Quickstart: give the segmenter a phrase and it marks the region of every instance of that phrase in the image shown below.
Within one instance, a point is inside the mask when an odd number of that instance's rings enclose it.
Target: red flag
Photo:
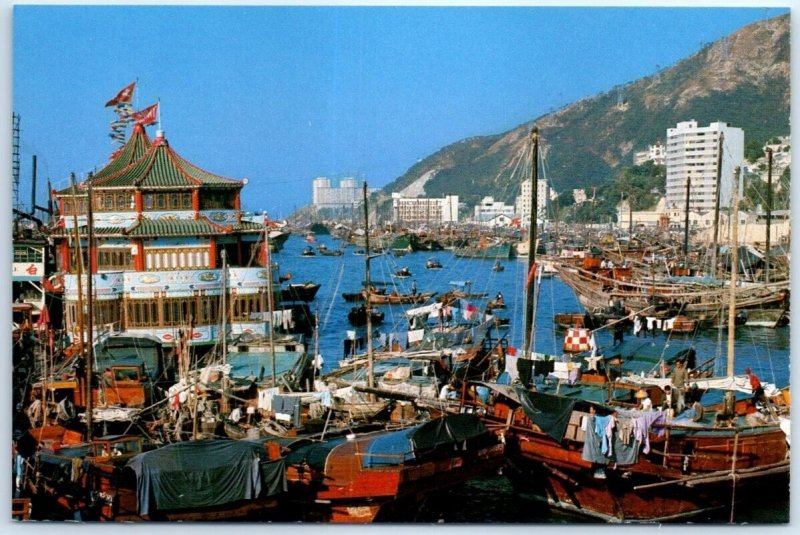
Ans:
[[[124,102],[131,102],[135,85],[135,81],[118,92],[116,96],[105,104],[105,108],[111,106]]]
[[[40,314],[36,325],[38,330],[44,330],[50,322],[49,313],[47,306],[43,306],[40,312]]]
[[[133,120],[135,124],[139,124],[146,126],[153,124],[157,121],[158,107],[158,102],[148,107],[136,112],[131,115],[131,119]]]

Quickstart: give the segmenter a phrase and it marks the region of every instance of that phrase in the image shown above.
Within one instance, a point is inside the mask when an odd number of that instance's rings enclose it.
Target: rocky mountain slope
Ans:
[[[458,194],[463,202],[473,206],[485,194],[510,203],[519,192],[517,178],[512,179],[531,127],[535,124],[540,128],[546,176],[557,191],[604,184],[621,168],[632,165],[633,154],[666,137],[666,129],[681,121],[696,119],[701,126],[719,120],[744,129],[746,142],[763,142],[771,136],[789,134],[790,80],[790,25],[789,14],[746,26],[725,38],[704,47],[693,55],[652,75],[599,95],[583,99],[501,134],[469,138],[452,144],[425,158],[383,189],[384,199],[392,192],[402,192],[408,196]]]

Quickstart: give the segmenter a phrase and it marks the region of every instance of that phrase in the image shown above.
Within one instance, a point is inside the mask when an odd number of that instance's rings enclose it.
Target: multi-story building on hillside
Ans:
[[[522,227],[528,227],[530,222],[531,203],[532,199],[531,192],[531,179],[527,179],[522,182],[520,194],[515,201],[515,212],[520,215]],[[537,219],[542,220],[546,219],[547,210],[548,194],[549,190],[547,180],[543,179],[537,179]]]
[[[647,150],[635,153],[634,156],[634,165],[641,165],[648,161],[652,161],[656,165],[665,165],[665,146],[658,140],[655,145],[649,145]]]
[[[406,198],[397,193],[392,193],[393,223],[405,226],[416,226],[420,225],[435,226],[446,223],[458,223],[458,208],[459,199],[457,195],[448,195],[443,198],[428,198],[424,197],[412,198]]]
[[[730,126],[722,122],[715,122],[706,127],[699,127],[695,120],[678,123],[675,128],[667,129],[666,160],[667,175],[666,182],[666,199],[668,208],[684,208],[686,201],[686,190],[687,180],[691,180],[689,191],[689,209],[702,212],[714,209],[717,187],[719,144],[720,135],[723,135],[723,147],[722,168],[720,178],[720,206],[725,207],[730,205],[735,177],[735,168],[742,165],[744,158],[744,133],[742,129]]]

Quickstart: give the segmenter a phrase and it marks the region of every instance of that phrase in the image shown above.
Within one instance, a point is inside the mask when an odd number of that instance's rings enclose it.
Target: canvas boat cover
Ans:
[[[287,464],[291,465],[300,466],[306,465],[317,471],[324,471],[327,458],[331,451],[336,447],[343,443],[346,439],[345,437],[339,437],[319,443],[305,444],[286,455],[285,459]]]
[[[652,339],[632,337],[616,345],[604,349],[604,357],[606,361],[617,358],[622,358],[624,367],[626,371],[638,374],[643,371],[646,375],[656,370],[659,363],[663,361],[670,365],[680,359],[685,359],[695,350],[692,341],[684,341],[672,338],[667,344],[655,343]]]
[[[400,464],[410,460],[422,458],[425,454],[441,447],[455,445],[464,448],[467,444],[488,437],[488,433],[484,425],[477,416],[469,414],[457,414],[435,419],[419,425],[402,430],[384,433],[367,443],[365,453],[362,457],[362,467],[367,468]]]
[[[139,514],[146,515],[154,511],[197,509],[221,506],[241,500],[248,500],[275,495],[286,489],[284,460],[268,461],[263,445],[254,441],[226,440],[197,440],[178,443],[140,454],[129,460],[126,466],[134,471],[136,475]]]
[[[526,415],[543,431],[557,441],[561,441],[564,436],[566,428],[573,410],[576,400],[564,397],[529,391],[518,385],[517,394]]]

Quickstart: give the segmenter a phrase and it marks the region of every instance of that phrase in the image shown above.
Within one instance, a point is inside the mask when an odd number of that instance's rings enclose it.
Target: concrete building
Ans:
[[[648,161],[652,161],[656,165],[665,165],[666,159],[665,147],[659,139],[655,145],[650,145],[647,150],[635,153],[634,156],[634,165],[641,165]]]
[[[730,206],[733,189],[735,168],[742,165],[744,158],[744,132],[741,128],[730,127],[727,123],[715,122],[706,127],[698,127],[697,122],[693,120],[679,123],[676,127],[667,129],[666,160],[667,175],[666,182],[666,199],[668,208],[685,208],[687,180],[691,180],[689,197],[690,209],[702,212],[714,209],[717,185],[719,142],[720,134],[724,135],[723,144],[722,170],[720,181],[720,207]]]
[[[504,213],[494,214],[495,215],[487,214],[481,215],[480,219],[475,219],[476,223],[482,226],[491,228],[508,227],[513,225],[515,218]]]
[[[499,215],[504,215],[511,219],[515,213],[515,207],[499,201],[495,201],[493,197],[489,196],[483,198],[479,204],[474,207],[474,214],[473,218],[475,222],[482,223],[487,222]]]
[[[332,187],[330,178],[324,177],[319,177],[313,180],[312,187],[312,201],[314,206],[317,211],[321,209],[352,209],[354,204],[361,202],[362,193],[355,178],[349,177],[341,179],[338,187]]]
[[[393,221],[397,225],[410,226],[426,225],[430,227],[446,223],[458,223],[458,209],[459,199],[457,195],[449,195],[442,198],[427,198],[423,197],[411,198],[406,198],[397,193],[392,193]]]
[[[779,137],[779,143],[772,144],[768,143],[764,145],[765,155],[756,163],[763,164],[763,171],[761,165],[757,171],[762,179],[765,183],[768,179],[767,157],[766,154],[767,149],[771,149],[773,153],[773,184],[777,185],[782,174],[791,164],[790,136]]]
[[[515,205],[515,212],[521,216],[521,226],[528,227],[530,223],[531,201],[532,203],[531,188],[531,179],[522,181],[520,195],[516,198]],[[549,193],[548,185],[546,179],[537,179],[537,219],[542,220],[546,218]]]

